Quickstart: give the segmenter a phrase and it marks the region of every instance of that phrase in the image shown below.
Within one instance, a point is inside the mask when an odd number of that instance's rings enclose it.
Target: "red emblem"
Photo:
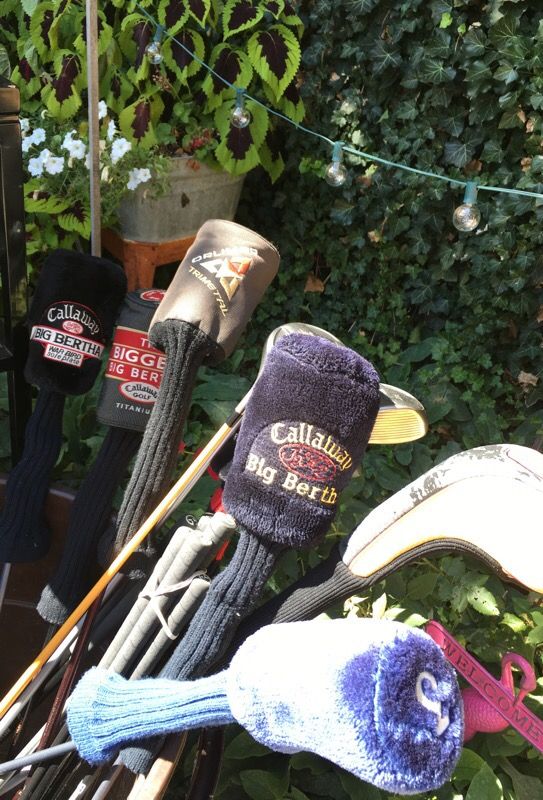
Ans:
[[[62,326],[63,330],[76,335],[83,333],[84,328],[81,324],[73,320],[66,320],[62,322]]]
[[[317,482],[329,482],[335,477],[336,471],[336,465],[330,457],[321,451],[302,443],[295,443],[282,446],[279,451],[279,458],[284,467],[289,471],[304,479]]]
[[[160,303],[165,293],[164,291],[156,289],[150,289],[152,290],[147,290],[141,293],[140,298],[146,301],[152,302],[156,302]]]

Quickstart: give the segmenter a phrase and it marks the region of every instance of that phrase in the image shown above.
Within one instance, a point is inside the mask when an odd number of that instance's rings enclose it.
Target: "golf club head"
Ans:
[[[387,500],[368,515],[343,545],[342,559],[352,574],[364,579],[379,580],[410,561],[443,551],[466,553],[480,559],[504,579],[513,581],[533,591],[543,594],[543,573],[541,569],[542,542],[539,525],[543,508],[543,454],[519,445],[499,444],[475,448],[455,455],[423,475]]]
[[[428,429],[427,421],[423,405],[413,396],[407,392],[391,385],[380,383],[380,406],[375,423],[370,436],[369,444],[396,444],[413,441],[425,435]],[[295,322],[291,322],[278,327],[269,334],[263,349],[259,372],[260,375],[268,354],[274,345],[284,336],[294,333],[300,333],[321,337],[333,342],[338,345],[343,346],[342,341],[325,330],[313,325]]]

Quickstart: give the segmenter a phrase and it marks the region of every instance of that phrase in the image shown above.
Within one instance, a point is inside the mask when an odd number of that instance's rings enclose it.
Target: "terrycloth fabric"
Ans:
[[[311,546],[327,531],[336,514],[338,498],[364,454],[379,406],[379,377],[373,366],[356,352],[319,337],[296,333],[281,338],[268,355],[262,372],[255,384],[245,411],[232,463],[225,483],[223,505],[242,527],[264,538],[293,547]]]
[[[263,370],[252,390],[238,437],[233,462],[228,472],[223,499],[224,506],[241,525],[240,551],[220,576],[212,583],[185,636],[177,646],[161,676],[182,679],[207,674],[225,651],[242,619],[254,608],[279,554],[287,546],[312,545],[327,531],[335,515],[339,493],[349,480],[366,447],[379,406],[379,378],[372,365],[353,351],[318,337],[292,333],[281,339],[269,353]],[[122,751],[122,762],[134,772],[147,772],[158,743],[146,742],[140,746]]]
[[[157,679],[130,681],[97,670],[85,675],[68,704],[68,727],[81,755],[94,763],[111,757],[119,743],[146,735],[186,729],[196,725],[216,725],[230,714],[259,742],[281,753],[315,752],[385,791],[409,795],[439,788],[450,776],[461,752],[463,737],[462,702],[454,671],[438,647],[426,633],[388,620],[323,620],[268,626],[250,637],[235,655],[228,670],[210,678],[180,683]]]
[[[29,311],[30,342],[25,374],[26,381],[43,389],[69,395],[84,394],[91,388],[99,372],[105,344],[109,341],[120,304],[126,292],[126,277],[121,267],[105,259],[66,250],[56,250],[49,255],[43,265]]]

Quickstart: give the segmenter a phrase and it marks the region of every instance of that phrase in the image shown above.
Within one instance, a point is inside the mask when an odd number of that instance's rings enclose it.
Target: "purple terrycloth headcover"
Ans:
[[[261,538],[293,547],[310,546],[327,531],[336,514],[338,498],[364,454],[379,406],[379,376],[371,364],[355,352],[319,337],[296,333],[282,338],[270,351],[261,374],[254,386],[245,411],[232,464],[227,477],[223,498],[224,506],[242,527]]]

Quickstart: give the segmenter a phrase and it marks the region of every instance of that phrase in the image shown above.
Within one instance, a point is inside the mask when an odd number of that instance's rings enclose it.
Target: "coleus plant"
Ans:
[[[121,133],[134,144],[146,148],[166,144],[171,152],[188,150],[204,160],[213,159],[232,174],[242,174],[261,164],[275,181],[284,166],[276,135],[277,120],[260,105],[247,98],[244,104],[253,117],[249,126],[241,130],[232,126],[230,118],[237,92],[208,71],[199,61],[204,61],[227,81],[298,123],[304,118],[304,107],[298,89],[298,71],[301,55],[300,38],[304,29],[295,4],[281,0],[142,0],[111,0],[99,4],[99,49],[100,93],[110,109],[118,114]],[[45,106],[52,117],[62,121],[85,114],[86,64],[85,9],[83,0],[0,0],[0,15],[3,19],[0,43],[6,47],[14,67],[11,77],[21,89],[24,109],[31,112]],[[161,43],[161,63],[152,65],[144,53],[156,31],[146,12],[167,31]],[[205,148],[194,147],[202,138],[200,131],[213,131],[212,139],[204,135]],[[180,44],[196,55],[195,60]]]

